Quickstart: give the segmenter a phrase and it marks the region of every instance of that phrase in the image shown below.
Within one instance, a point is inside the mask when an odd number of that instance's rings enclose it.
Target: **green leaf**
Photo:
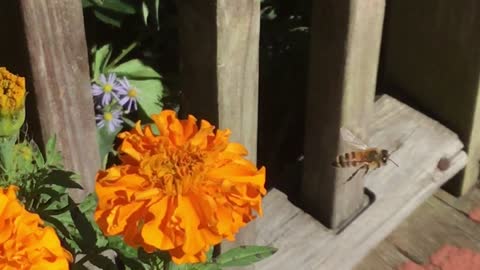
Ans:
[[[157,79],[153,79],[149,80],[130,80],[131,85],[135,86],[139,89],[137,98],[139,106],[146,115],[150,117],[153,114],[157,114],[161,112],[163,105],[161,101],[163,94],[163,86],[161,81]]]
[[[67,171],[61,170],[52,170],[47,176],[42,183],[43,185],[48,184],[55,185],[67,188],[82,189],[84,188],[79,184],[71,178],[76,175],[75,174],[75,173]]]
[[[101,6],[102,8],[110,10],[116,12],[126,14],[135,14],[136,12],[135,6],[131,3],[126,2],[128,1],[118,0],[103,0],[103,4]]]
[[[80,234],[81,239],[78,239],[78,245],[85,251],[89,251],[89,249],[93,249],[97,248],[97,233],[94,228],[93,225],[84,213],[82,213],[78,207],[70,209],[70,214],[75,226],[78,230]],[[75,203],[70,199],[68,200],[72,203]]]
[[[116,137],[121,128],[119,128],[113,132],[111,134],[105,126],[101,128],[97,128],[97,139],[99,146],[100,158],[105,161],[109,152],[113,150],[113,144]],[[101,164],[104,165],[106,164]]]
[[[157,30],[158,30],[160,26],[159,21],[159,14],[160,0],[154,0],[155,2],[155,20],[157,28]]]
[[[93,80],[97,80],[99,78],[100,74],[104,73],[104,70],[107,65],[112,53],[112,45],[110,44],[106,44],[101,47],[97,50],[96,50],[94,54],[92,66],[93,74]]]
[[[145,26],[146,25],[148,24],[148,19],[149,11],[147,3],[145,1],[143,2],[142,3],[142,13]]]
[[[45,145],[46,151],[46,165],[48,166],[61,167],[62,165],[62,157],[59,151],[57,151],[56,146],[56,136],[52,136],[47,142],[46,147]]]
[[[103,270],[112,270],[117,269],[117,268],[114,262],[110,259],[100,254],[96,254],[94,257],[89,256],[89,262]]]
[[[131,258],[119,255],[119,258],[121,262],[125,265],[126,269],[136,270],[149,269],[148,265],[141,262],[139,260],[135,258]]]
[[[138,59],[133,59],[126,62],[116,67],[107,71],[110,72],[115,73],[119,76],[126,76],[129,80],[138,79],[142,80],[147,79],[161,79],[161,75],[157,73],[154,69],[149,66],[144,64]]]
[[[195,265],[195,269],[198,270],[220,270],[222,269],[219,265],[210,263],[206,263],[206,264]]]
[[[94,12],[95,17],[101,21],[105,23],[109,24],[115,27],[120,28],[122,22],[123,16],[113,13],[113,14],[107,10],[95,9]]]
[[[68,205],[59,209],[54,209],[42,211],[42,212],[44,215],[53,216],[59,215],[66,212],[70,210],[74,207],[76,206],[69,204]]]
[[[220,267],[224,267],[245,266],[250,265],[268,257],[275,253],[278,250],[272,247],[254,246],[242,246],[240,247],[231,249],[217,257],[215,261]]]
[[[134,248],[129,246],[124,242],[122,237],[118,236],[107,237],[108,243],[108,247],[114,250],[119,254],[123,254],[121,255],[130,258],[134,258],[138,257],[138,250]]]
[[[49,215],[42,215],[40,212],[39,214],[42,219],[43,220],[49,223],[56,229],[61,232],[63,236],[68,238],[70,237],[70,233],[68,229],[64,226],[64,223],[53,217]]]
[[[78,207],[81,212],[87,214],[92,214],[92,216],[94,211],[95,211],[97,204],[97,199],[94,193],[89,193],[79,205],[78,203]]]

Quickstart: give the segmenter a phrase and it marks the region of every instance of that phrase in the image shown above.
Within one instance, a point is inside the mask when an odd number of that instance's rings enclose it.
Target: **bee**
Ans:
[[[343,127],[340,129],[340,133],[343,140],[359,150],[345,153],[337,156],[334,162],[332,162],[332,166],[339,168],[354,167],[359,167],[353,173],[346,181],[347,182],[353,179],[353,178],[361,169],[365,170],[364,175],[371,171],[386,165],[388,160],[389,160],[398,167],[397,163],[390,159],[391,154],[388,150],[374,147],[370,147],[366,144],[349,130]]]

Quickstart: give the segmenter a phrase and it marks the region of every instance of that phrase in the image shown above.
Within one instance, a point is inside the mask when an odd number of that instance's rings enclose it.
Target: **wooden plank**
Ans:
[[[249,151],[248,157],[252,162],[256,162],[258,105],[258,63],[260,20],[260,0],[238,0],[234,1],[220,0],[189,0],[187,1],[177,1],[180,17],[180,30],[184,100],[182,110],[186,113],[194,114],[197,118],[205,118],[213,122],[221,128],[229,128],[232,132],[231,140],[242,143]],[[255,242],[256,234],[253,224],[239,233],[234,244],[225,243],[224,247],[228,249],[234,245],[251,244]]]
[[[394,245],[389,242],[384,240],[366,257],[360,263],[355,266],[354,270],[376,270],[395,269],[404,262],[410,260],[398,250]],[[361,246],[357,248],[362,248]]]
[[[407,260],[413,261],[417,263],[425,263],[430,255],[440,247],[445,244],[455,244],[461,247],[469,247],[477,250],[480,243],[479,233],[480,227],[475,223],[470,220],[466,214],[473,208],[480,206],[480,189],[475,189],[460,198],[456,198],[442,189],[438,191],[424,203],[389,236],[355,267],[355,270],[386,269],[393,269],[397,267]]]
[[[36,139],[41,138],[44,142],[52,135],[56,135],[59,148],[62,152],[66,168],[73,170],[81,175],[81,184],[85,187],[85,191],[75,191],[71,193],[78,201],[86,192],[93,191],[95,175],[100,165],[100,161],[96,139],[96,131],[92,99],[89,82],[89,72],[87,48],[85,38],[81,1],[71,0],[54,0],[50,1],[20,0],[18,1],[2,1],[0,8],[12,21],[13,28],[3,26],[4,35],[19,43],[11,45],[26,50],[1,51],[2,57],[6,54],[6,60],[18,57],[20,64],[16,64],[16,71],[26,75],[28,90],[31,94],[28,96],[27,115],[31,125],[29,129],[38,132]],[[18,32],[20,24],[24,29]],[[21,15],[16,18],[11,16]]]
[[[423,263],[427,262],[430,256],[443,246],[447,244],[470,249],[480,251],[480,228],[478,224],[469,219],[462,213],[453,210],[447,205],[436,197],[432,197],[424,204],[420,207],[403,223],[388,237],[387,241],[394,245],[405,254],[408,254],[412,261]]]
[[[406,0],[402,1],[391,1],[387,7],[381,68],[382,72],[380,79],[382,88],[396,90],[389,92],[405,98],[416,104],[418,108],[439,120],[456,132],[465,144],[469,155],[469,162],[463,174],[449,183],[446,187],[448,191],[456,195],[465,194],[477,181],[479,169],[480,150],[480,97],[479,93],[480,67],[480,37],[477,32],[480,27],[480,9],[476,0],[452,1],[424,0],[426,1]]]
[[[357,0],[326,0],[328,1],[313,1],[311,31],[309,85],[306,104],[305,159],[300,199],[305,209],[329,227],[336,228],[340,226],[361,208],[365,198],[363,192],[364,182],[360,173],[355,180],[345,185],[341,184],[351,175],[352,170],[336,170],[330,165],[337,154],[353,150],[345,145],[338,135],[340,126],[346,126],[364,139],[368,136],[367,125],[372,113],[385,2],[384,0],[361,1]]]
[[[300,266],[305,270],[330,269],[351,269],[371,250],[436,190],[465,166],[467,158],[465,152],[461,151],[463,145],[453,132],[409,107],[388,96],[384,96],[375,103],[374,119],[369,126],[372,133],[370,143],[390,150],[399,147],[392,157],[401,167],[395,167],[392,163],[367,175],[366,187],[375,194],[376,200],[358,217],[339,234],[325,228],[318,222],[292,204],[288,203],[273,191],[269,193],[265,202],[271,214],[266,211],[266,216],[257,220],[258,235],[267,235],[267,240],[259,241],[259,244],[269,244],[282,247],[277,253],[267,260],[258,263],[258,269],[294,269]],[[450,166],[440,171],[437,167],[438,161],[443,158],[448,159]],[[275,206],[269,205],[268,197],[272,194],[276,195]],[[307,230],[305,234],[299,231]],[[271,230],[275,230],[273,236]]]
[[[473,188],[466,194],[459,198],[455,197],[443,190],[439,190],[435,195],[437,198],[453,208],[467,215],[476,208],[480,207],[480,190],[477,188]]]

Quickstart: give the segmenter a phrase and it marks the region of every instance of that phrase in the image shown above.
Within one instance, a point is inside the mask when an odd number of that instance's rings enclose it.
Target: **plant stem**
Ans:
[[[136,47],[140,44],[140,41],[137,40],[137,41],[132,42],[127,48],[123,49],[121,53],[106,67],[106,70],[110,69],[120,62],[122,59]]]

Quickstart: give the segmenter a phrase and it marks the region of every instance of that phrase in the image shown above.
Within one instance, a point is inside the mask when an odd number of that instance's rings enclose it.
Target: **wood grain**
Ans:
[[[257,244],[266,244],[279,247],[279,251],[269,259],[258,263],[258,269],[294,269],[299,266],[306,270],[329,269],[351,269],[378,244],[444,183],[456,174],[465,166],[467,159],[465,152],[461,151],[463,145],[455,134],[437,122],[388,96],[384,96],[375,103],[374,117],[368,128],[372,131],[370,144],[388,149],[398,148],[391,157],[398,163],[400,167],[390,164],[366,176],[366,187],[375,194],[376,200],[340,234],[326,228],[313,218],[292,204],[277,190],[270,191],[265,201],[265,216],[256,221],[259,238]],[[437,163],[442,158],[450,159],[450,166],[443,171],[437,170]]]
[[[234,1],[220,0],[189,0],[187,1],[177,1],[180,17],[181,56],[184,97],[182,107],[184,113],[193,114],[198,118],[205,118],[224,130],[226,127],[232,131],[231,141],[242,143],[249,151],[248,159],[255,163],[257,152],[258,86],[258,66],[260,15],[260,0],[238,0]],[[240,232],[236,237],[235,243],[224,243],[221,248],[228,249],[235,246],[255,243],[256,239],[255,226],[252,224]]]
[[[388,241],[384,240],[365,258],[361,262],[355,266],[354,270],[377,270],[396,269],[400,265],[409,260],[409,258],[407,257],[399,251],[398,251],[397,247]]]
[[[345,185],[341,184],[352,174],[353,170],[336,170],[329,165],[339,153],[355,150],[347,147],[339,137],[340,126],[345,126],[364,139],[368,136],[367,124],[372,114],[374,97],[385,1],[381,0],[366,1],[352,0],[313,1],[311,31],[309,84],[306,103],[305,160],[300,199],[304,208],[328,227],[335,228],[340,226],[360,208],[364,200],[362,174],[358,174],[355,179]]]
[[[416,210],[380,244],[366,257],[355,267],[355,270],[388,269],[393,269],[405,262],[409,260],[421,264],[426,263],[430,255],[437,251],[440,247],[446,244],[473,249],[479,252],[480,239],[479,234],[480,227],[467,217],[467,213],[473,209],[480,206],[480,189],[474,189],[460,198],[456,198],[445,191],[440,189]]]
[[[449,1],[428,0],[424,1],[406,0],[404,1],[393,1],[387,6],[381,66],[382,74],[380,78],[382,88],[393,90],[386,92],[403,97],[423,112],[437,119],[457,133],[466,146],[469,156],[469,162],[463,174],[448,183],[445,189],[456,195],[465,194],[474,184],[477,180],[479,172],[480,146],[480,98],[479,91],[480,69],[480,37],[477,32],[480,27],[480,4],[477,0]]]
[[[94,177],[100,165],[100,161],[96,139],[96,132],[93,105],[89,82],[89,73],[87,49],[85,38],[81,1],[72,0],[58,0],[46,1],[26,0],[10,1],[0,3],[0,9],[4,12],[21,15],[16,18],[12,18],[12,29],[8,36],[12,36],[12,41],[20,42],[14,46],[25,50],[2,51],[2,54],[17,54],[20,64],[16,64],[16,70],[25,74],[29,93],[27,97],[27,117],[30,123],[35,122],[29,129],[37,134],[34,138],[41,139],[45,142],[51,135],[56,135],[59,148],[62,152],[67,169],[73,170],[81,175],[81,183],[86,191],[74,191],[72,195],[78,200],[88,192],[93,190],[94,182]],[[9,31],[9,27],[3,24],[5,28]]]

